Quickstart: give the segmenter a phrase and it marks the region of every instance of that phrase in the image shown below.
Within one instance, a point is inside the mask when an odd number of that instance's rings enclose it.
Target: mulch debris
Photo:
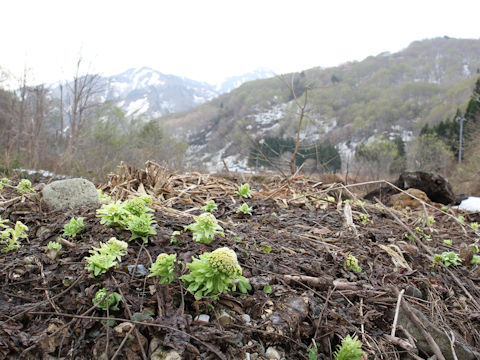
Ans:
[[[5,186],[0,195],[0,215],[12,224],[19,220],[28,226],[28,239],[21,239],[21,249],[0,255],[0,359],[160,359],[157,347],[175,350],[181,359],[309,359],[309,349],[316,348],[318,359],[332,359],[337,345],[347,334],[359,336],[366,359],[425,359],[435,353],[430,346],[422,347],[415,343],[409,330],[396,323],[400,303],[407,316],[419,312],[435,327],[448,335],[455,349],[463,344],[473,353],[480,350],[480,267],[465,262],[460,266],[432,266],[432,256],[446,251],[465,252],[467,245],[478,242],[479,234],[467,224],[480,220],[478,215],[426,204],[422,208],[399,211],[377,203],[357,201],[360,187],[338,183],[330,184],[301,176],[288,178],[232,175],[226,177],[194,173],[175,174],[150,161],[143,170],[121,165],[119,171],[98,187],[115,200],[125,200],[145,193],[152,196],[157,235],[150,236],[148,244],[135,240],[129,243],[128,253],[116,269],[93,280],[86,271],[84,259],[92,248],[114,236],[126,241],[131,233],[102,225],[96,214],[99,205],[64,211],[50,210],[42,202],[39,193],[19,197],[13,187]],[[254,288],[247,294],[233,292],[223,293],[217,301],[207,298],[197,301],[178,281],[162,286],[145,271],[160,253],[176,253],[178,259],[186,263],[203,253],[225,246],[235,250],[245,276]],[[225,237],[217,236],[211,244],[195,243],[189,231],[183,232],[209,199],[215,200],[219,209],[214,213],[225,232]],[[63,225],[73,217],[83,216],[86,229],[67,245],[55,261],[46,256],[44,246],[63,234]],[[92,305],[92,299],[100,287],[120,293],[124,299],[118,311],[105,311]],[[252,198],[244,199],[236,194],[238,185],[247,181],[254,189]],[[354,255],[363,271],[355,272],[343,265],[348,255]],[[253,208],[252,215],[237,214],[236,208],[245,201]],[[181,231],[176,242],[170,243],[173,231]],[[456,219],[460,213],[466,218],[464,224]],[[452,245],[444,245],[447,239],[452,239]],[[445,352],[445,359],[455,358]]]

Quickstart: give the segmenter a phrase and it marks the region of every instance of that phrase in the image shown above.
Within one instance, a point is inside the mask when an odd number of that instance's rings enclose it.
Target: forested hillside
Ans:
[[[169,126],[174,134],[185,134],[182,138],[190,144],[189,152],[191,161],[197,163],[200,158],[212,169],[224,158],[232,168],[245,168],[252,165],[251,153],[269,137],[292,140],[296,134],[301,107],[305,104],[305,115],[300,134],[301,144],[313,154],[315,145],[332,145],[340,152],[344,170],[348,162],[352,167],[363,158],[354,155],[360,146],[374,142],[386,143],[378,147],[397,154],[388,154],[387,163],[382,159],[383,168],[377,170],[383,173],[390,171],[384,165],[392,162],[405,145],[415,139],[425,125],[431,126],[454,116],[458,109],[464,112],[480,71],[480,41],[443,38],[413,42],[408,48],[395,54],[385,53],[369,57],[360,62],[352,62],[331,68],[314,68],[298,73],[247,83],[236,89],[192,110],[162,118],[160,122]],[[272,160],[282,166],[282,153]],[[395,150],[389,141],[399,144]],[[405,166],[401,164],[391,169],[396,170]],[[327,162],[332,159],[324,158],[320,162]],[[319,170],[317,160],[315,166]]]
[[[224,169],[223,161],[232,170],[271,170],[284,173],[300,167],[306,172],[341,172],[376,177],[389,176],[405,169],[433,171],[448,175],[454,173],[458,148],[459,128],[455,118],[465,117],[464,164],[472,163],[477,156],[472,140],[476,138],[480,85],[476,82],[480,75],[480,40],[438,38],[413,42],[409,47],[395,54],[384,53],[331,68],[312,68],[301,72],[248,82],[193,109],[156,118],[154,113],[122,109],[122,98],[113,89],[125,88],[125,103],[141,105],[138,101],[154,96],[156,90],[152,87],[164,82],[151,68],[129,74],[136,82],[129,92],[126,80],[117,78],[108,83],[100,75],[84,73],[81,60],[71,78],[53,89],[45,85],[32,85],[26,75],[17,90],[6,90],[5,79],[0,79],[0,123],[3,129],[0,140],[3,151],[0,160],[2,169],[17,167],[42,168],[77,175],[104,176],[121,161],[140,166],[148,159],[168,162],[173,169],[195,168],[211,171]],[[148,89],[147,97],[136,98],[136,86],[142,82]],[[467,179],[472,172],[463,170],[455,175]],[[161,100],[155,106],[162,113]]]

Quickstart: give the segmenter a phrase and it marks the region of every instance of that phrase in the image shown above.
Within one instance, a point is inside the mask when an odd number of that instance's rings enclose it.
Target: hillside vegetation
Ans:
[[[260,142],[267,136],[283,138],[294,138],[297,128],[299,107],[294,97],[302,101],[307,88],[308,96],[305,124],[301,132],[302,145],[311,146],[314,142],[335,145],[341,153],[343,162],[354,159],[353,154],[358,145],[365,144],[373,136],[393,140],[397,135],[404,141],[409,141],[416,137],[426,124],[431,126],[454,116],[458,107],[464,111],[480,69],[480,41],[443,38],[413,42],[409,47],[395,54],[384,53],[369,57],[360,62],[352,62],[329,68],[312,68],[302,72],[269,79],[250,82],[231,92],[189,111],[163,117],[159,121],[190,144],[190,159],[196,162],[201,158],[208,166],[216,165],[222,157],[233,167],[245,167],[253,141]]]
[[[168,162],[173,169],[223,170],[225,164],[231,170],[271,170],[285,174],[301,167],[304,172],[341,172],[380,178],[392,175],[405,169],[435,171],[470,182],[476,177],[475,160],[478,156],[472,141],[477,133],[478,107],[469,104],[479,103],[480,83],[475,84],[480,75],[480,40],[438,38],[414,42],[407,48],[395,54],[384,53],[331,68],[313,68],[297,73],[248,82],[193,109],[154,118],[165,111],[177,111],[179,107],[169,107],[167,98],[158,96],[157,85],[178,90],[177,82],[169,82],[151,69],[127,72],[124,78],[115,78],[108,85],[100,75],[84,73],[84,66],[80,59],[75,73],[70,80],[53,89],[46,85],[31,85],[27,73],[17,90],[1,89],[5,82],[0,77],[0,124],[4,130],[0,135],[0,171],[15,167],[41,168],[57,172],[100,178],[113,170],[120,161],[139,166],[149,159],[159,162]],[[456,169],[454,165],[458,151],[458,125],[454,119],[458,116],[466,117],[464,162],[469,168]],[[211,96],[198,97],[204,93],[186,94],[192,100],[204,101]]]

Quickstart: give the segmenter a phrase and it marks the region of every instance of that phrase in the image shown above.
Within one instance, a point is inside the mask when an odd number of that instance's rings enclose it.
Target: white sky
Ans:
[[[408,46],[412,41],[447,35],[459,38],[479,38],[480,0],[401,0],[275,0],[155,0],[114,0],[0,0],[0,66],[19,76],[27,66],[32,82],[50,82],[71,77],[79,54],[91,66],[90,71],[109,75],[122,72],[131,67],[149,66],[161,72],[213,83],[229,76],[238,75],[262,66],[280,73],[299,71],[316,66],[333,66],[348,61],[357,60],[386,51],[396,52]]]

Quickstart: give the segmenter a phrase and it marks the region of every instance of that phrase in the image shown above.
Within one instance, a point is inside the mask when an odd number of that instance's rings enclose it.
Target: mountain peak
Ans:
[[[273,77],[277,75],[272,71],[262,67],[260,67],[252,71],[239,75],[228,77],[223,80],[215,85],[216,90],[220,93],[226,93],[240,86],[244,83],[250,81],[251,81]]]

